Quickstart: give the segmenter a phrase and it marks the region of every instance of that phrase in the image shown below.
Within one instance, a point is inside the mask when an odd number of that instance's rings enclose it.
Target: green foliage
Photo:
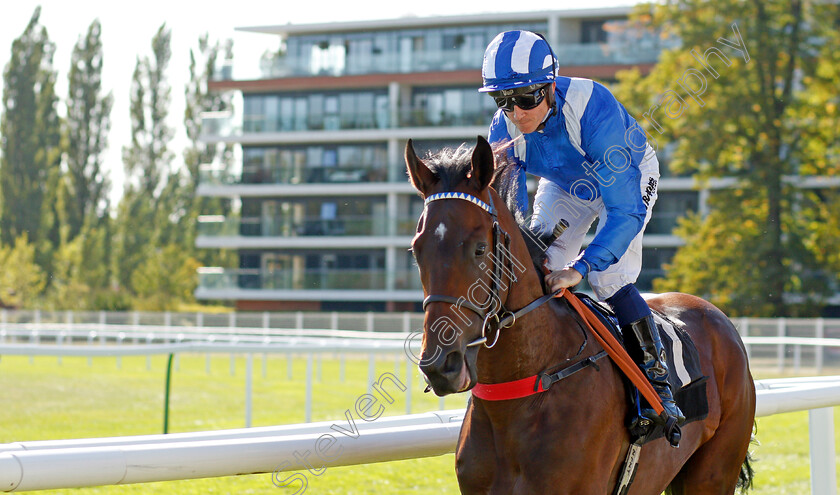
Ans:
[[[51,61],[55,50],[39,20],[41,10],[37,7],[23,34],[12,45],[12,59],[4,69],[3,114],[0,123],[0,243],[4,271],[0,286],[0,302],[10,305],[56,309],[172,309],[181,304],[196,304],[193,295],[199,256],[205,264],[230,264],[231,252],[198,251],[195,246],[198,214],[228,214],[229,202],[196,196],[199,164],[215,162],[230,166],[233,161],[232,146],[200,144],[202,111],[231,109],[231,96],[211,93],[207,88],[219,57],[232,58],[232,45],[211,44],[206,35],[200,39],[198,52],[192,52],[191,79],[185,90],[188,102],[184,120],[191,144],[184,154],[185,167],[173,167],[174,154],[169,147],[175,131],[167,124],[172,95],[166,76],[170,59],[171,31],[163,24],[152,39],[150,56],[138,57],[132,80],[130,106],[132,142],[122,150],[128,183],[114,213],[108,198],[110,185],[104,163],[113,97],[102,90],[103,47],[99,20],[94,20],[73,48],[66,101],[66,119],[61,123],[56,112],[55,76]]]
[[[154,228],[155,212],[150,198],[145,199],[139,191],[129,187],[125,192],[118,205],[114,229],[114,239],[112,263],[118,290],[131,291],[131,278],[134,271],[145,262],[148,251],[153,249]]]
[[[130,105],[131,129],[132,134],[131,144],[123,149],[123,159],[127,176],[136,183],[136,187],[151,200],[158,198],[164,180],[168,174],[173,155],[168,146],[174,134],[173,129],[167,125],[166,121],[171,103],[171,90],[166,79],[166,72],[171,56],[171,31],[163,24],[152,39],[152,57],[138,58],[132,78]]]
[[[194,300],[193,293],[197,284],[196,272],[200,265],[196,260],[191,257],[178,245],[170,244],[161,249],[155,249],[132,274],[132,288],[138,299],[134,305],[135,309],[147,311],[163,311],[176,309],[181,302],[189,302]]]
[[[166,72],[171,55],[170,47],[171,31],[163,24],[152,40],[152,57],[138,58],[132,80],[130,109],[132,133],[131,144],[123,149],[123,159],[129,182],[118,207],[114,243],[114,267],[119,289],[147,300],[154,299],[147,278],[155,274],[169,279],[178,270],[166,271],[162,265],[152,268],[152,264],[163,261],[160,256],[161,249],[178,236],[178,219],[183,213],[179,173],[170,171],[173,154],[168,148],[174,132],[166,123],[171,99],[171,90],[166,79]],[[165,292],[160,298],[172,297],[172,292]],[[164,304],[159,300],[150,305]]]
[[[64,126],[67,172],[63,189],[65,196],[63,207],[66,217],[64,223],[69,226],[68,237],[73,240],[79,233],[90,215],[101,220],[108,214],[108,190],[110,186],[103,162],[110,129],[110,114],[113,103],[112,94],[103,95],[102,84],[103,52],[101,38],[101,25],[96,19],[89,27],[85,36],[81,37],[73,49],[68,81],[67,115]]]
[[[71,228],[65,224],[62,244],[55,251],[51,281],[45,297],[46,307],[53,309],[113,309],[99,305],[98,301],[111,291],[110,283],[110,271],[107,263],[102,263],[105,258],[107,229],[103,226],[93,227],[86,224],[75,238],[67,240],[66,232]]]
[[[621,73],[618,94],[629,108],[641,109],[640,121],[662,150],[667,145],[672,154],[668,163],[673,172],[696,175],[701,180],[727,177],[734,181],[711,203],[709,215],[686,220],[676,232],[688,241],[669,266],[666,280],[656,287],[704,294],[714,302],[739,313],[756,316],[779,316],[819,311],[812,306],[833,289],[825,274],[831,267],[824,242],[837,238],[840,223],[825,216],[837,212],[812,195],[800,192],[798,176],[837,173],[839,132],[836,89],[840,84],[840,58],[836,52],[840,7],[837,3],[778,0],[759,2],[680,0],[640,8],[638,16],[664,32],[681,40],[682,47],[664,52],[655,68],[644,78],[637,72]],[[812,231],[803,226],[806,218],[827,220],[825,228]],[[704,267],[705,273],[691,273]]]
[[[2,306],[19,308],[24,307],[32,307],[37,300],[46,285],[46,275],[39,265],[35,261],[35,245],[29,242],[27,235],[25,233],[15,239],[12,246],[0,245],[0,302]]]
[[[0,242],[8,245],[25,232],[36,246],[55,226],[44,219],[43,210],[52,203],[46,202],[56,194],[48,189],[56,183],[50,176],[60,165],[60,123],[56,108],[55,80],[56,74],[52,62],[55,46],[49,39],[46,29],[39,24],[40,10],[38,6],[22,35],[13,42],[10,61],[4,69],[3,114],[0,120],[0,151],[0,192],[3,204],[0,210]]]

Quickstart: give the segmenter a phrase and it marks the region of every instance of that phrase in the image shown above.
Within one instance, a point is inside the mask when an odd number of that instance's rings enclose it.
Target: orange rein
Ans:
[[[608,329],[604,326],[595,314],[576,296],[570,291],[563,289],[556,297],[564,297],[569,303],[581,316],[583,321],[610,357],[638,389],[657,414],[661,414],[664,410],[661,399],[640,369],[633,361],[627,352]]]

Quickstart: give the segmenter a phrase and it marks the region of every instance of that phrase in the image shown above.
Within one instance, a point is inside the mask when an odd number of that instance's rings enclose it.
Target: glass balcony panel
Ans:
[[[413,37],[400,35],[401,40],[394,40],[386,52],[373,53],[372,48],[352,50],[339,56],[319,56],[314,60],[311,53],[300,60],[294,60],[287,56],[265,61],[262,67],[264,78],[274,78],[281,74],[285,76],[311,76],[327,74],[337,76],[356,74],[426,72],[479,69],[486,46],[495,34],[505,29],[491,30],[477,42],[473,40],[458,47],[444,46],[427,44],[424,36]],[[564,43],[553,46],[560,66],[630,64],[657,62],[659,53],[664,49],[676,46],[676,40],[663,39],[646,31],[641,36],[635,31],[621,29],[608,34],[606,42]],[[545,32],[545,27],[530,30]]]
[[[599,65],[615,65],[649,63],[656,62],[662,49],[660,46],[650,46],[631,43],[627,44],[597,43],[578,43],[576,44],[562,44],[556,51],[557,61],[560,66]]]
[[[200,288],[205,289],[303,290],[386,290],[387,272],[383,269],[294,269],[272,270],[248,269],[230,269],[214,267],[205,267],[198,270]],[[398,270],[395,274],[395,289],[404,290],[421,290],[419,275],[415,270]]]
[[[232,168],[216,164],[201,164],[199,167],[199,183],[210,185],[230,185],[239,183],[240,181],[241,174],[231,169]]]
[[[300,219],[294,219],[281,215],[272,218],[250,217],[226,217],[214,215],[198,217],[198,235],[213,237],[237,236],[256,237],[264,236],[271,237],[341,236],[388,236],[389,221],[385,218],[375,218],[371,216],[340,216],[334,219],[325,219],[318,217],[304,217]],[[410,235],[414,233],[417,218],[399,220],[398,235]]]
[[[236,122],[232,113],[226,111],[224,112],[205,112],[201,114],[202,126],[201,132],[205,136],[237,136],[242,134],[242,126]]]

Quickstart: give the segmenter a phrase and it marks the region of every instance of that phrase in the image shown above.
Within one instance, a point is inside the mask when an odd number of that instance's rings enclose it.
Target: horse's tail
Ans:
[[[742,493],[746,493],[751,488],[753,483],[754,471],[751,464],[754,460],[749,452],[748,452],[742,465],[736,488],[740,489]]]
[[[748,451],[742,464],[736,488],[740,489],[741,493],[746,493],[751,488],[752,488],[754,476],[754,472],[752,464],[755,460]],[[754,434],[750,443],[756,443]],[[754,432],[755,430],[755,424],[754,426]]]

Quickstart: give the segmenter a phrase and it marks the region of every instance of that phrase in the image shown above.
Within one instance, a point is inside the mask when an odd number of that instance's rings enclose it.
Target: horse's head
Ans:
[[[440,396],[470,389],[477,381],[476,359],[480,345],[493,346],[498,336],[498,320],[504,313],[504,303],[516,274],[511,266],[510,239],[507,232],[517,227],[511,215],[490,185],[494,175],[494,154],[486,140],[481,136],[472,152],[463,146],[457,150],[447,150],[425,162],[417,157],[411,141],[406,146],[405,158],[411,182],[425,199],[425,207],[412,243],[412,249],[419,268],[424,294],[425,321],[420,367],[435,393]],[[502,217],[497,211],[497,207],[505,213]]]

